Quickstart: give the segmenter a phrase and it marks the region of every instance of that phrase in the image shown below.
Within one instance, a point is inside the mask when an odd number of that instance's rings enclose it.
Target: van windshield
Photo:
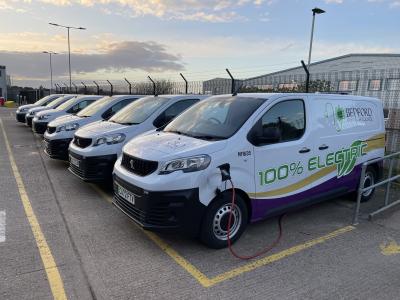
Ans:
[[[167,102],[171,99],[171,98],[150,96],[151,97],[145,97],[138,100],[134,102],[122,109],[111,118],[108,120],[111,122],[118,123],[126,125],[132,125],[139,124],[145,121],[149,117],[157,110]]]
[[[40,99],[33,104],[36,105],[40,106],[48,101],[50,97],[51,97],[53,96],[50,95],[46,96]]]
[[[80,111],[77,115],[79,117],[91,117],[112,101],[113,98],[109,96],[108,96],[101,98],[102,99],[96,101]]]
[[[166,132],[172,132],[197,138],[211,140],[227,139],[235,134],[247,120],[260,106],[266,99],[233,96],[221,97],[220,96],[210,98],[193,106],[179,116],[163,129]]]
[[[73,103],[75,103],[77,99],[75,98],[71,98],[73,99],[67,100],[67,101],[63,103],[58,106],[57,106],[56,110],[61,111],[68,109],[71,106],[75,104]]]
[[[59,106],[61,104],[68,99],[70,99],[65,96],[63,97],[61,97],[54,100],[47,104],[45,107],[50,108],[55,108]]]

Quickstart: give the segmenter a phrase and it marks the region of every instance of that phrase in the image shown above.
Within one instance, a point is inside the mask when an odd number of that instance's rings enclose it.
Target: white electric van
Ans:
[[[360,181],[361,163],[384,156],[385,142],[385,130],[382,103],[378,99],[354,96],[319,94],[240,94],[215,96],[193,106],[175,119],[162,130],[152,134],[135,138],[125,145],[121,157],[117,160],[114,170],[114,204],[135,221],[146,229],[159,230],[170,229],[179,230],[198,237],[208,246],[218,248],[227,246],[227,225],[231,207],[232,187],[227,179],[231,178],[235,189],[236,199],[230,230],[232,242],[238,239],[249,221],[253,222],[272,216],[281,214],[289,210],[355,191]],[[368,166],[364,186],[371,186],[381,174],[381,164]],[[363,200],[369,199],[373,192],[369,191],[363,195]]]
[[[44,134],[47,128],[48,123],[57,118],[63,116],[71,114],[75,114],[79,112],[91,104],[98,100],[104,96],[92,95],[86,95],[84,96],[79,96],[71,99],[67,101],[60,105],[56,108],[43,111],[37,113],[32,121],[32,130],[36,133],[40,134]]]
[[[44,106],[56,99],[65,95],[57,94],[53,94],[44,97],[32,104],[23,105],[18,107],[16,111],[16,120],[19,122],[25,123],[25,117],[29,109],[37,107]]]
[[[44,135],[45,153],[52,158],[59,159],[68,159],[68,150],[69,144],[72,140],[76,130],[88,124],[98,121],[108,120],[110,118],[117,112],[129,104],[144,96],[136,95],[117,95],[112,97],[107,96],[93,103],[82,110],[75,115],[67,115],[59,117],[52,121],[47,126],[47,130]]]
[[[28,110],[28,111],[25,118],[26,123],[31,129],[32,125],[32,121],[36,114],[41,111],[57,108],[58,106],[71,99],[78,96],[79,95],[65,95],[55,99],[49,103],[44,106],[35,107]]]
[[[169,122],[183,111],[197,102],[207,97],[203,95],[164,95],[160,96],[150,96],[142,98],[132,103],[117,113],[107,121],[90,124],[76,131],[74,138],[69,147],[69,157],[70,165],[69,170],[74,174],[84,180],[89,181],[103,181],[111,178],[113,167],[117,158],[121,153],[123,145],[132,138],[143,133],[163,126]]]

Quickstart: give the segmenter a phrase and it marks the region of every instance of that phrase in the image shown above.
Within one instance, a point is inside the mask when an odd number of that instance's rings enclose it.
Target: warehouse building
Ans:
[[[340,92],[357,95],[376,97],[384,101],[385,107],[390,108],[399,107],[400,83],[400,54],[350,54],[333,58],[312,63],[310,66],[310,80],[315,83],[318,82],[317,86],[323,87],[323,91]],[[286,90],[295,89],[304,84],[306,77],[305,72],[302,66],[288,69],[268,74],[246,79],[244,82],[244,87],[250,87],[262,90]]]
[[[7,80],[6,67],[4,66],[0,66],[0,97],[5,97],[3,98],[7,99]]]

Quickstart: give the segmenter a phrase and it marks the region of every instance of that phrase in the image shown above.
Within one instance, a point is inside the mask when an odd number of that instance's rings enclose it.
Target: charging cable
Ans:
[[[252,255],[247,255],[249,256],[239,254],[234,250],[232,246],[232,242],[230,237],[230,233],[233,211],[233,210],[235,206],[235,201],[236,199],[235,188],[229,174],[229,179],[227,179],[230,183],[232,187],[232,196],[231,207],[228,220],[227,235],[228,248],[232,255],[237,258],[243,260],[249,260],[265,254],[270,251],[276,246],[278,245],[281,239],[283,234],[282,225],[282,219],[285,215],[281,215],[278,220],[279,232],[278,236],[274,242],[262,250]]]

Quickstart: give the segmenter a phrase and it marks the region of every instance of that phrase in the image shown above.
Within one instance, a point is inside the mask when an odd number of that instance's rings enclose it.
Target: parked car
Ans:
[[[69,114],[75,114],[77,113],[89,105],[102,98],[102,96],[88,95],[80,96],[72,98],[53,109],[46,110],[38,112],[35,116],[32,121],[32,129],[35,133],[42,134],[46,131],[48,123],[57,118],[58,117],[63,116]]]
[[[79,112],[75,115],[66,115],[58,118],[48,123],[47,130],[44,135],[45,153],[52,158],[59,159],[68,159],[68,147],[74,136],[76,130],[88,124],[99,121],[107,120],[113,116],[117,112],[129,104],[144,96],[134,95],[119,95],[115,96],[109,97],[108,96],[96,101]]]
[[[280,215],[293,209],[356,191],[360,180],[361,166],[364,162],[383,157],[385,149],[385,131],[382,101],[374,98],[345,95],[311,94],[256,94],[247,94],[214,96],[193,106],[170,123],[161,131],[133,139],[124,146],[122,155],[116,162],[114,170],[114,204],[126,214],[145,229],[180,231],[198,238],[212,249],[226,247],[228,238],[228,219],[231,214],[230,239],[232,243],[240,237],[249,222],[254,222],[273,216]],[[363,186],[367,187],[375,184],[381,173],[381,163],[368,166]],[[362,200],[366,201],[372,197],[373,189],[362,194]],[[232,204],[233,187],[236,195]]]
[[[19,122],[24,123],[26,122],[25,117],[29,109],[36,107],[43,106],[44,106],[56,99],[65,95],[57,94],[53,94],[44,97],[32,104],[23,105],[18,107],[16,111],[16,120]]]
[[[35,107],[28,110],[28,111],[25,118],[27,126],[32,127],[32,121],[36,114],[37,113],[45,110],[57,108],[58,106],[71,99],[72,98],[79,96],[77,95],[65,95],[63,96],[55,99],[49,103],[44,106]]]
[[[69,170],[74,174],[84,180],[89,181],[98,181],[111,180],[111,176],[114,164],[117,158],[121,153],[123,145],[132,138],[147,131],[162,127],[190,106],[207,97],[203,95],[163,95],[161,96],[150,96],[142,98],[132,103],[117,113],[107,121],[87,125],[76,132],[74,138],[69,147],[69,159],[70,165]]]

